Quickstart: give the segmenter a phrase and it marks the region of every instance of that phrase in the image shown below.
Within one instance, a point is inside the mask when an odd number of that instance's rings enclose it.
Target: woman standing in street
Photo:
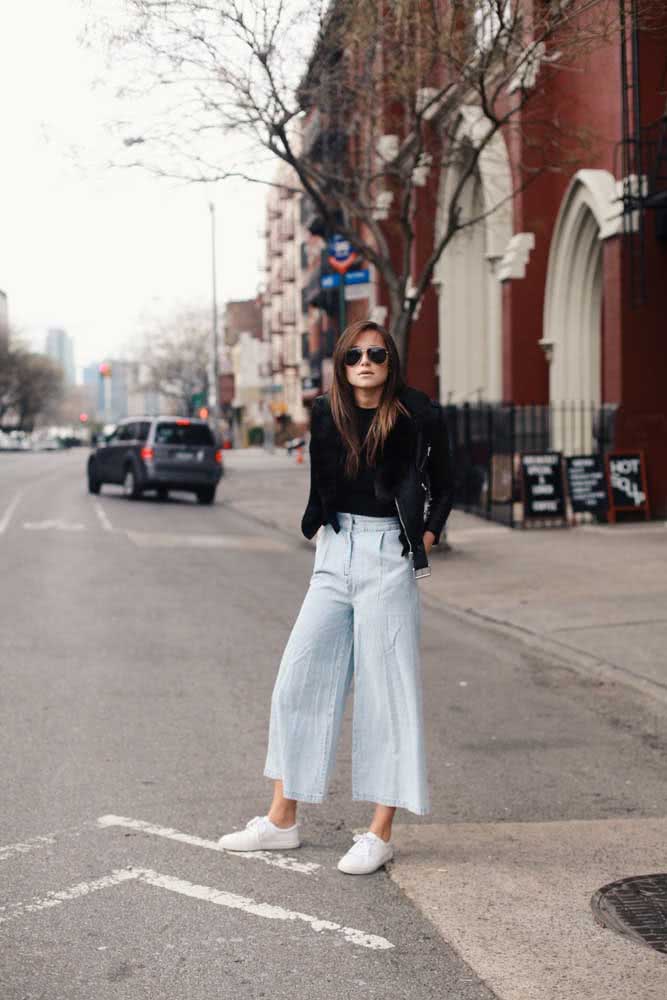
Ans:
[[[425,755],[419,643],[421,612],[418,578],[430,575],[428,553],[439,538],[452,504],[453,481],[446,424],[441,407],[403,381],[395,342],[377,323],[363,322],[348,326],[335,346],[333,384],[328,395],[316,397],[312,409],[310,450],[311,486],[301,531],[309,540],[319,530],[309,588],[283,653],[272,696],[265,775],[275,780],[273,801],[267,815],[251,819],[244,830],[221,837],[220,845],[227,850],[290,850],[300,846],[297,802],[323,802],[332,772],[347,694],[354,676],[352,779],[354,799],[376,804],[369,830],[358,836],[337,867],[348,874],[368,874],[392,858],[391,828],[397,806],[421,815],[430,811]]]

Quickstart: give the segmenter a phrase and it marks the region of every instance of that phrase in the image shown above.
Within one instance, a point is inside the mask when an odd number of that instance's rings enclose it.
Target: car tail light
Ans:
[[[189,426],[190,424],[190,420],[188,419],[178,419],[176,422],[177,426]]]
[[[223,460],[222,450],[218,449],[215,453],[215,460],[218,464],[222,464]]]
[[[154,449],[150,447],[143,447],[141,450],[141,458],[144,460],[152,460],[154,457]]]

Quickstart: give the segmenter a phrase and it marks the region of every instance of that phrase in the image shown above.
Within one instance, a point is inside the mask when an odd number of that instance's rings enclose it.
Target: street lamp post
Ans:
[[[214,202],[210,202],[209,206],[211,221],[211,266],[212,270],[211,279],[212,305],[212,348],[213,356],[209,381],[209,391],[208,395],[210,416],[217,422],[220,416],[219,399],[219,354],[218,331],[217,282],[216,249],[216,219]]]

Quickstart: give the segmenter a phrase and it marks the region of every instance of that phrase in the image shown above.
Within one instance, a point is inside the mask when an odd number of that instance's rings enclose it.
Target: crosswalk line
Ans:
[[[313,862],[302,862],[283,854],[273,851],[233,852],[227,851],[219,845],[216,841],[181,832],[175,829],[161,826],[141,820],[109,814],[99,817],[97,822],[100,827],[123,827],[198,847],[212,850],[239,858],[250,860],[257,860],[269,865],[302,874],[309,875],[318,870],[322,866]]]

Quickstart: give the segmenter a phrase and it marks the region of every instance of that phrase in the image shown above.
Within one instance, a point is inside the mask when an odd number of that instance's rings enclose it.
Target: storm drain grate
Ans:
[[[663,953],[667,953],[667,874],[661,873],[631,877],[606,885],[595,892],[591,899],[591,905],[596,922],[639,943],[645,944]]]

